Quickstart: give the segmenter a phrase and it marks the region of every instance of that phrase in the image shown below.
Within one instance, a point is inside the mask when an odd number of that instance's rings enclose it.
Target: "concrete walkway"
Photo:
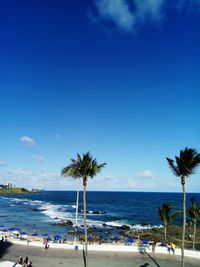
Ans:
[[[4,251],[0,256],[0,262],[4,260],[11,260],[17,262],[19,255],[23,257],[28,256],[33,263],[33,267],[83,267],[83,255],[81,250],[77,251],[73,250],[50,248],[43,256],[42,252],[42,248],[40,247],[27,246],[8,243],[8,244]],[[88,267],[148,267],[160,267],[180,267],[180,257],[175,255],[157,254],[147,254],[124,252],[111,252],[93,251],[89,251],[88,255],[89,255]],[[185,267],[195,267],[200,266],[200,259],[196,259],[187,257],[185,259],[186,262]]]

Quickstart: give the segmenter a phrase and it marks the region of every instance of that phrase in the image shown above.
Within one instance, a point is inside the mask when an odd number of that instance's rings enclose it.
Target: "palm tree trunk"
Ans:
[[[183,176],[182,175],[181,180],[183,195],[183,221],[182,236],[182,240],[181,253],[182,251],[181,260],[181,266],[184,267],[184,248],[185,236],[186,220],[186,199],[185,184],[185,176]]]
[[[86,182],[87,184],[86,179],[85,177],[83,182],[84,188],[83,200],[84,206],[84,224],[85,240],[85,249],[84,254],[85,258],[84,259],[85,267],[87,267],[87,259],[88,261],[87,256],[87,231],[86,216]]]
[[[193,250],[195,250],[195,244],[196,230],[196,223],[194,223],[193,232]]]
[[[167,233],[167,228],[168,227],[164,226],[164,239],[166,242],[167,237],[166,239]]]

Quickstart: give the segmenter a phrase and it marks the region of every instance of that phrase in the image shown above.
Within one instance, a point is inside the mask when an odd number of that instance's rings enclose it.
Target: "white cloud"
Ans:
[[[142,171],[139,175],[140,177],[149,178],[153,178],[156,176],[149,170],[146,170]]]
[[[30,145],[35,145],[36,144],[34,140],[30,137],[26,136],[22,136],[21,138],[20,136],[20,140],[19,138],[20,142]]]
[[[144,22],[147,18],[155,20],[160,20],[162,16],[162,9],[164,1],[165,0],[135,0],[136,10],[137,19],[140,20],[142,20]]]
[[[3,167],[7,165],[8,164],[4,161],[0,160],[0,167]]]
[[[95,11],[92,13],[91,11],[89,17],[92,22],[97,23],[103,21],[107,21],[111,22],[119,29],[129,32],[134,31],[149,21],[157,23],[167,16],[168,11],[166,10],[169,9],[178,11],[196,12],[200,11],[200,0],[179,0],[170,2],[166,0],[94,0]]]
[[[64,180],[59,173],[49,172],[47,172],[44,170],[38,172],[32,171],[32,170],[19,167],[20,168],[14,169],[9,169],[2,173],[0,173],[0,180],[4,183],[9,182],[15,185],[15,186],[24,187],[28,189],[37,188],[43,188],[43,187],[47,189],[59,189],[57,188],[63,189],[63,180]],[[66,189],[67,191],[67,187],[66,185]]]
[[[100,17],[103,19],[106,19],[112,21],[119,27],[124,30],[129,31],[131,31],[134,25],[135,21],[134,13],[133,15],[130,10],[128,5],[125,0],[96,0],[95,3],[97,9]]]
[[[31,158],[41,163],[43,163],[45,161],[44,157],[37,155],[32,155],[32,157]]]

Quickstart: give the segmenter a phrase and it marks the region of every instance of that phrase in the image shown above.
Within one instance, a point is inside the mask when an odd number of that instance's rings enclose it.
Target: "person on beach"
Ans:
[[[18,264],[22,265],[23,264],[23,260],[22,256],[20,256],[18,262]]]
[[[23,262],[24,266],[27,267],[28,265],[28,261],[29,263],[28,257],[25,257],[24,261]]]
[[[29,245],[30,241],[30,237],[28,235],[27,241],[27,245]]]
[[[152,246],[152,253],[155,253],[156,243],[156,241],[153,241]]]
[[[27,266],[28,267],[32,267],[32,262],[30,261]]]
[[[175,249],[176,247],[174,243],[171,243],[171,249],[173,253],[174,256],[175,253]]]
[[[170,254],[171,248],[171,242],[169,240],[169,243],[167,245],[167,249],[169,254]]]

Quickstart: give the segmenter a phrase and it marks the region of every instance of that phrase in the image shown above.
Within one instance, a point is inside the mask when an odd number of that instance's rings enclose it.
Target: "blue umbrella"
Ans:
[[[142,240],[143,244],[148,244],[150,242],[147,240]]]
[[[46,233],[41,236],[45,236],[43,237],[48,236],[50,235]]]
[[[7,230],[6,229],[2,229],[1,232],[7,232]]]
[[[12,231],[20,230],[21,229],[16,227],[12,227],[7,230]]]
[[[92,241],[94,239],[92,237],[88,237],[88,241]]]
[[[7,229],[10,231],[13,231],[18,230],[16,228],[12,227]]]
[[[55,235],[54,238],[57,239],[61,239],[63,238],[59,235]]]
[[[4,228],[5,226],[4,225],[0,225],[0,228]]]
[[[25,232],[21,232],[22,235],[27,235],[27,233]]]
[[[129,237],[127,240],[128,243],[133,243],[134,241],[134,239]]]
[[[35,233],[30,236],[37,236],[39,235]]]

